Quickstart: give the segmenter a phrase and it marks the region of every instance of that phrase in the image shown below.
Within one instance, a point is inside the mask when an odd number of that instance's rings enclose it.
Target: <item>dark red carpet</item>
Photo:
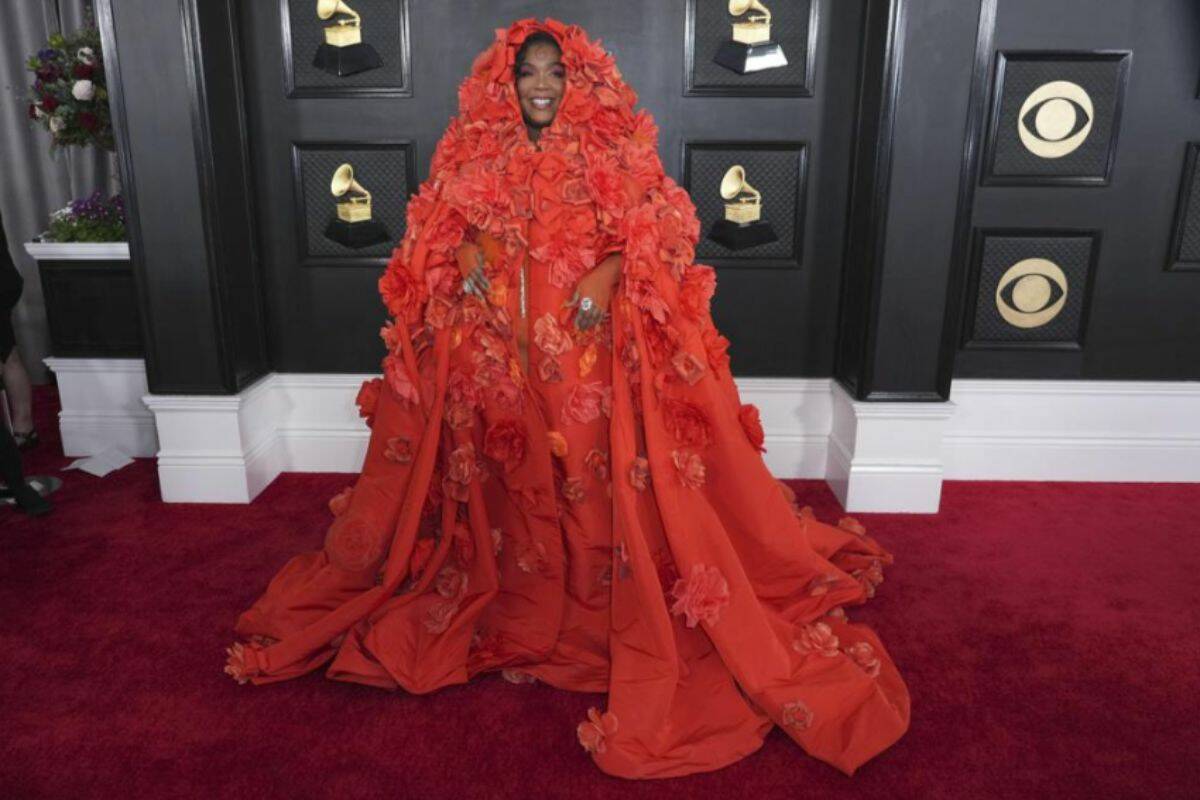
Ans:
[[[861,520],[898,558],[873,604],[851,615],[876,627],[909,681],[913,696],[913,728],[899,744],[849,779],[806,755],[782,735],[772,734],[760,752],[719,772],[663,782],[633,783],[603,776],[578,746],[573,729],[599,697],[506,682],[496,676],[427,696],[409,696],[329,681],[318,675],[267,687],[238,686],[221,673],[234,617],[254,599],[287,557],[320,545],[328,518],[325,500],[352,479],[345,475],[281,476],[250,506],[160,505],[153,462],[144,460],[105,479],[69,472],[52,516],[34,521],[0,507],[0,798],[302,797],[307,798],[645,797],[808,798],[1183,798],[1200,793],[1200,485],[948,483],[939,516],[861,515]],[[823,518],[837,518],[837,503],[822,482],[802,482],[796,488]],[[28,458],[36,472],[66,464],[53,434]],[[52,393],[42,392],[40,429],[53,433]]]

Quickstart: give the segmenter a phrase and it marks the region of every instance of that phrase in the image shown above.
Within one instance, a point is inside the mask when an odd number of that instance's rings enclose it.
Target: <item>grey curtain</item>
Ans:
[[[105,152],[92,148],[70,148],[50,157],[48,134],[28,120],[26,97],[34,76],[24,68],[26,57],[41,48],[54,31],[72,32],[82,26],[93,0],[13,0],[4,4],[0,26],[0,214],[12,259],[25,280],[24,295],[15,310],[13,319],[20,351],[34,381],[42,384],[48,378],[42,361],[49,353],[49,340],[37,264],[24,250],[25,243],[44,230],[50,213],[78,197],[86,196],[96,189],[109,192],[112,172],[116,167]]]

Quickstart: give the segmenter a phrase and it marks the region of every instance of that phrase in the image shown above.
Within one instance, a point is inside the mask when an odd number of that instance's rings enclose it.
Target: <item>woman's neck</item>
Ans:
[[[526,124],[528,135],[531,142],[538,143],[542,131],[541,127]]]

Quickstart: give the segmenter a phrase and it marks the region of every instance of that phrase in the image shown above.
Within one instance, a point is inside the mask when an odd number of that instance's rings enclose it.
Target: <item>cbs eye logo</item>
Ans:
[[[1053,81],[1040,86],[1027,97],[1018,114],[1018,132],[1023,145],[1036,156],[1048,159],[1061,158],[1077,150],[1087,138],[1093,128],[1094,108],[1091,98],[1081,86],[1068,81]]]
[[[1048,260],[1040,258],[1029,258],[1015,263],[1002,275],[997,284],[995,299],[997,310],[1005,321],[1017,328],[1028,329],[1039,327],[1048,323],[1060,313],[1065,305],[1068,291],[1068,282],[1065,274],[1059,266]]]

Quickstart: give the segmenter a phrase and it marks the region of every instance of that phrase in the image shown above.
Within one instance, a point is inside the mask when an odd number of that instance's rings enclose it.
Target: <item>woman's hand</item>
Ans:
[[[465,242],[457,249],[457,264],[463,276],[463,289],[465,293],[473,294],[485,299],[490,288],[490,282],[485,273],[485,259],[483,249],[478,245],[472,242]]]
[[[577,329],[583,331],[587,330],[600,324],[607,312],[611,302],[612,293],[619,280],[622,262],[620,254],[611,254],[578,281],[574,295],[566,306],[578,308],[574,320]]]

